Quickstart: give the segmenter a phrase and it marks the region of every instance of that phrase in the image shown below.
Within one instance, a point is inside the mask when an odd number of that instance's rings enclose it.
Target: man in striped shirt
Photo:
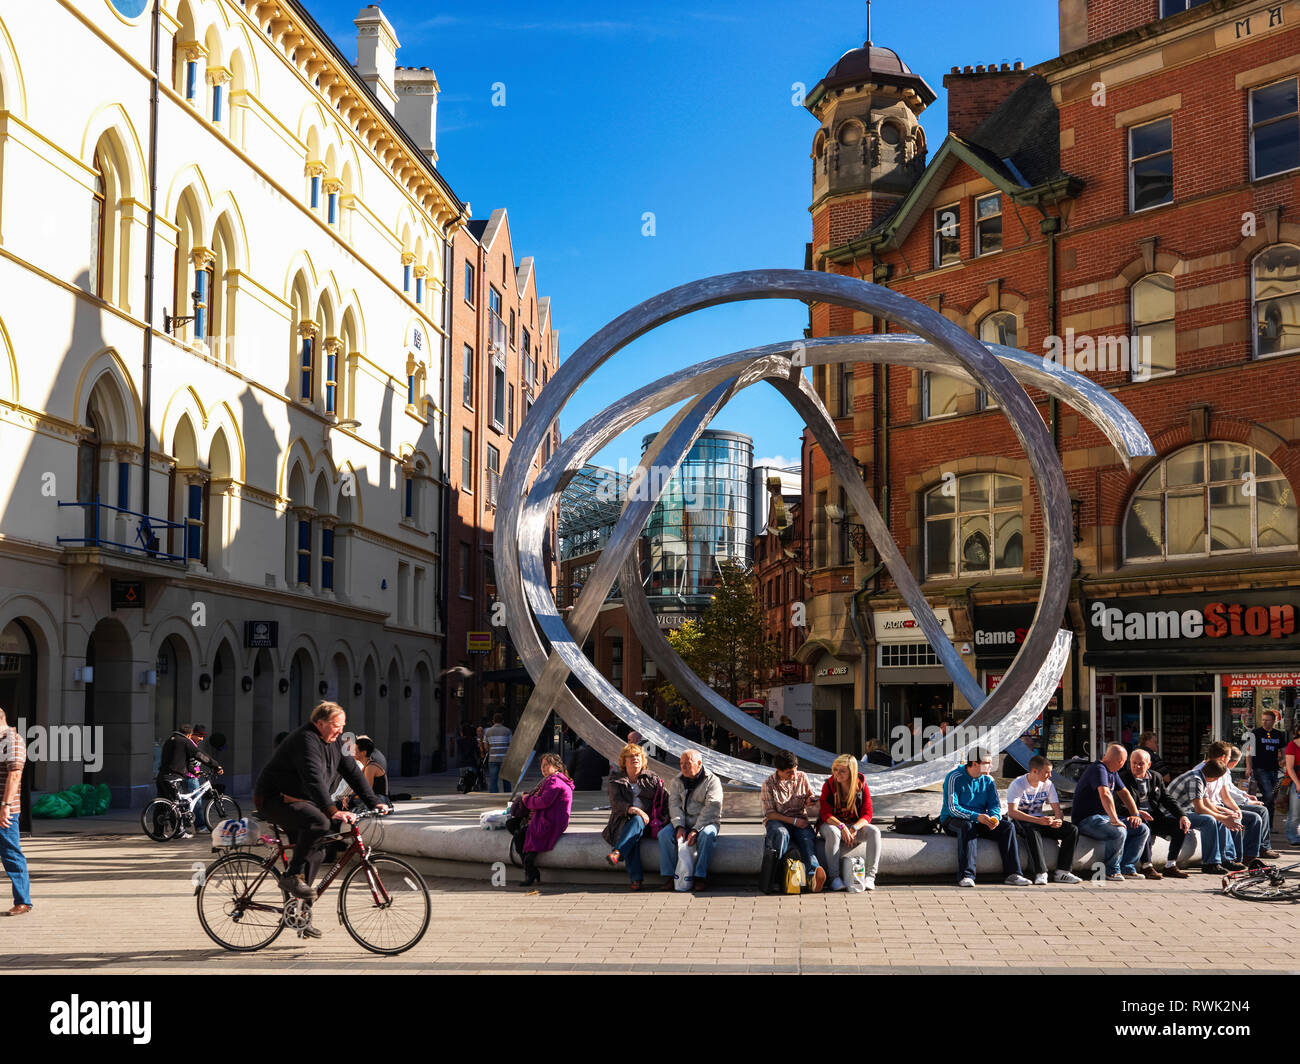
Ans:
[[[20,785],[26,758],[25,741],[18,729],[9,725],[4,709],[0,709],[0,860],[11,881],[14,905],[6,915],[13,916],[24,915],[32,910],[27,864],[21,849],[19,831]]]
[[[483,733],[489,749],[489,791],[494,794],[498,792],[498,783],[504,783],[505,794],[514,790],[509,780],[501,780],[500,775],[513,734],[510,728],[505,726],[503,713],[495,713],[492,726]]]

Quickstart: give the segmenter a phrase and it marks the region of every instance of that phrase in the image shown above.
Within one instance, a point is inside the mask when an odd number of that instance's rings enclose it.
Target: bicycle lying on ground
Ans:
[[[1286,866],[1265,865],[1228,874],[1222,881],[1222,891],[1227,895],[1245,900],[1267,902],[1300,902],[1300,873],[1288,874],[1300,867],[1300,861]]]
[[[201,805],[205,823],[210,830],[224,819],[239,819],[241,815],[240,807],[233,798],[217,792],[208,778],[203,778],[198,789],[180,795],[179,801],[170,798],[158,797],[149,802],[142,811],[141,822],[144,831],[153,841],[163,842],[178,836],[187,823],[193,826],[196,811]]]
[[[285,928],[297,931],[300,938],[311,924],[312,906],[356,856],[361,861],[341,879],[337,917],[354,940],[371,952],[392,955],[407,951],[421,941],[430,920],[431,900],[422,875],[404,860],[376,853],[361,836],[359,822],[380,815],[370,811],[357,814],[357,822],[320,840],[320,847],[347,841],[347,847],[318,885],[313,899],[292,898],[278,885],[277,864],[287,870],[291,849],[277,825],[274,835],[262,835],[259,841],[273,850],[265,859],[244,850],[225,855],[208,867],[196,892],[199,919],[206,933],[224,949],[246,953],[269,946]]]

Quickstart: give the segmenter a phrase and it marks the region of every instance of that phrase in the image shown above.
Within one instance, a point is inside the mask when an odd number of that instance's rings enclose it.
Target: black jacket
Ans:
[[[610,770],[609,763],[605,756],[591,746],[583,746],[571,757],[567,772],[574,781],[574,789],[582,791],[597,791],[603,789],[603,780]]]
[[[1153,765],[1145,779],[1148,783],[1147,802],[1147,811],[1154,816],[1163,815],[1177,820],[1184,815],[1168,795],[1162,776],[1156,771]],[[1140,790],[1138,783],[1129,765],[1125,764],[1119,773],[1121,779],[1136,801]]]
[[[206,754],[184,733],[175,732],[165,742],[162,748],[158,776],[188,776],[190,761],[197,761],[216,769],[221,767],[218,762]]]
[[[254,789],[254,798],[281,795],[312,802],[330,816],[340,808],[330,798],[335,779],[340,775],[371,810],[379,804],[379,800],[365,779],[354,758],[344,756],[340,742],[325,743],[314,724],[308,723],[290,733],[276,749],[259,776]]]

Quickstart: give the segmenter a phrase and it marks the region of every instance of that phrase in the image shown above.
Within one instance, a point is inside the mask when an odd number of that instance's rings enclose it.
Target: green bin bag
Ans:
[[[39,796],[33,804],[31,811],[33,818],[66,818],[75,815],[73,807],[60,794],[48,793]]]

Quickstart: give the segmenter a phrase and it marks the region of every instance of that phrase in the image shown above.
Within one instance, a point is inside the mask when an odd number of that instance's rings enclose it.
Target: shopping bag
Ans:
[[[841,861],[841,878],[849,892],[856,893],[865,891],[866,872],[864,859],[860,857],[843,857]]]
[[[684,843],[678,843],[678,852],[674,880],[674,890],[679,891],[690,891],[693,885],[695,862],[696,858],[694,848]]]

